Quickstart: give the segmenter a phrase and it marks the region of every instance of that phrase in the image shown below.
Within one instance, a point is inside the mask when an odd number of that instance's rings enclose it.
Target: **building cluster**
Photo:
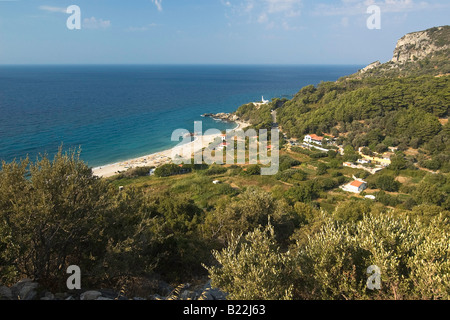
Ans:
[[[375,154],[371,156],[363,154],[361,150],[365,147],[361,147],[358,151],[360,158],[355,162],[345,162],[342,164],[346,167],[365,170],[373,174],[387,167],[391,164],[391,158],[396,150],[396,147],[389,147],[389,151],[382,154]],[[314,134],[309,134],[304,137],[302,144],[294,141],[287,141],[291,146],[298,145],[301,147],[309,149],[313,148],[322,151],[327,152],[332,149],[325,148],[328,146],[334,146],[338,148],[338,152],[342,155],[344,155],[344,146],[340,145],[337,145],[335,137],[328,138]],[[353,177],[354,180],[347,184],[340,187],[345,191],[361,194],[367,187],[367,182]],[[373,197],[367,197],[371,199]]]

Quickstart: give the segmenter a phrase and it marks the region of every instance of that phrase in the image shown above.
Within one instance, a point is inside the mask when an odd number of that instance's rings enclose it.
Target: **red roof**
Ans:
[[[317,140],[320,141],[324,139],[324,137],[317,136],[316,134],[311,134],[310,136],[313,140]]]
[[[364,184],[365,183],[357,180],[356,180],[354,181],[353,181],[350,185],[358,188]]]

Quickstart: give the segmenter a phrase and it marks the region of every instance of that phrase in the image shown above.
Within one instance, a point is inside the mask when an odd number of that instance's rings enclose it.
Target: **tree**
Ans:
[[[214,251],[213,255],[221,267],[206,267],[208,271],[214,287],[220,288],[229,294],[227,299],[234,300],[283,300],[292,299],[292,286],[289,274],[286,270],[290,267],[290,262],[289,255],[281,252],[278,247],[275,238],[273,227],[269,226],[263,229],[257,229],[244,237],[242,235],[233,237],[228,247],[221,251]]]
[[[255,164],[253,165],[249,165],[247,168],[246,174],[247,173],[249,175],[260,175],[261,173],[261,167],[259,165]]]
[[[357,161],[358,157],[358,155],[355,151],[353,147],[351,145],[347,145],[344,149],[344,161],[349,161],[353,162]]]
[[[381,175],[376,178],[376,187],[382,190],[386,191],[395,192],[399,190],[400,186],[400,182],[396,181],[394,177],[386,175]]]
[[[444,201],[445,197],[444,193],[439,190],[435,185],[425,181],[421,181],[423,182],[420,182],[413,194],[413,196],[417,203],[422,204],[431,204],[440,205]]]
[[[166,177],[174,175],[180,174],[182,170],[182,168],[175,164],[165,164],[155,169],[155,173],[154,171],[155,176],[160,177]]]
[[[323,175],[327,173],[328,167],[325,163],[321,162],[320,162],[317,167],[316,171],[317,175]]]
[[[391,164],[389,165],[389,169],[391,169],[397,172],[406,168],[406,161],[403,155],[399,154],[397,154],[391,158]]]
[[[376,144],[375,150],[378,154],[379,152],[379,154],[384,152],[388,150],[387,146],[382,143],[381,143],[377,145]]]
[[[450,263],[448,245],[449,232],[447,222],[440,216],[434,217],[432,221],[423,222],[392,213],[379,214],[365,213],[359,221],[337,222],[328,216],[323,223],[321,228],[308,237],[306,242],[298,242],[287,251],[281,251],[275,240],[273,230],[269,227],[264,230],[258,229],[244,237],[234,237],[229,246],[221,251],[213,252],[219,266],[207,267],[214,285],[229,293],[231,299],[286,299],[365,300],[434,299],[441,300],[450,298]],[[370,266],[377,266],[380,271],[381,286],[379,290],[369,290],[367,286],[368,276],[367,271]]]
[[[105,239],[102,235],[104,228],[103,223],[111,209],[111,203],[107,196],[109,188],[105,181],[93,176],[91,169],[79,159],[79,153],[65,154],[60,150],[52,162],[45,156],[33,164],[26,160],[19,163],[14,162],[9,164],[3,163],[0,175],[0,213],[2,241],[1,247],[5,249],[1,255],[9,268],[0,267],[1,274],[12,279],[16,275],[24,275],[51,285],[55,284],[64,275],[64,268],[71,264],[76,264],[81,267],[92,268],[95,264],[100,262],[104,252]],[[97,257],[96,261],[90,260],[92,256]]]

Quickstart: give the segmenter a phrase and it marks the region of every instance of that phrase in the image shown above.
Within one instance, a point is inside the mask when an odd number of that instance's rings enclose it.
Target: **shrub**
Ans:
[[[448,241],[450,234],[442,215],[437,216],[427,223],[392,214],[380,214],[366,213],[357,222],[345,223],[326,218],[321,229],[308,237],[306,243],[299,242],[288,251],[282,252],[276,242],[273,230],[270,226],[263,231],[258,229],[244,237],[235,237],[232,243],[222,251],[213,253],[220,266],[208,268],[213,284],[229,293],[231,299],[296,299],[353,300],[372,299],[376,300],[429,299],[450,299],[450,245]],[[381,285],[380,290],[368,290],[367,283],[370,277],[367,273],[369,266],[377,266],[380,271]]]

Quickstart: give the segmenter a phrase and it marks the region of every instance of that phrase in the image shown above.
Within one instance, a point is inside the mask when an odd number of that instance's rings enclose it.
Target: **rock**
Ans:
[[[159,280],[158,283],[158,293],[164,296],[166,296],[170,294],[174,289],[174,288],[167,283],[161,280]]]
[[[374,62],[370,64],[364,68],[359,71],[362,73],[364,73],[381,65],[381,62],[379,61],[375,61],[377,62]]]
[[[197,296],[198,295],[194,292],[189,290],[185,290],[183,291],[182,291],[179,297],[182,300],[195,300]]]
[[[69,297],[69,294],[67,293],[57,293],[54,295],[56,299],[63,300]]]
[[[442,41],[442,37],[448,34],[449,26],[438,27],[422,31],[410,33],[402,37],[397,43],[397,45],[394,51],[394,55],[391,61],[397,63],[411,62],[417,60],[423,59],[440,51],[449,49],[448,38],[447,41]]]
[[[206,300],[226,300],[227,294],[224,292],[217,288],[213,288],[211,285],[211,279],[203,288],[201,294],[201,298],[202,298]]]
[[[140,297],[133,297],[133,299],[131,300],[138,301],[144,301],[147,299]]]
[[[97,291],[86,291],[80,295],[80,300],[96,300],[98,298],[102,295],[101,292]]]
[[[101,296],[96,299],[95,300],[111,301],[113,300],[113,299]]]
[[[41,300],[55,300],[55,295],[50,292],[46,292],[44,296],[39,299]]]
[[[13,295],[11,289],[5,286],[0,286],[0,300],[6,299],[7,300],[11,300],[13,299]]]
[[[37,289],[40,285],[36,282],[34,282],[30,279],[23,279],[11,287],[11,289],[13,296],[18,298],[20,300],[32,300],[36,298],[37,296]]]
[[[149,297],[149,300],[166,300],[166,298],[160,295],[156,294],[152,295]]]
[[[75,300],[76,299],[72,296],[68,296],[65,300],[69,300],[67,301],[71,300]]]
[[[202,115],[204,117],[209,117],[215,119],[213,120],[218,120],[228,122],[232,122],[238,120],[239,118],[237,115],[229,113],[217,113],[215,114],[211,113],[207,113]]]
[[[116,292],[112,290],[104,289],[100,289],[102,290],[97,290],[102,294],[100,295],[111,300],[113,300],[117,298],[119,298],[120,295]]]

